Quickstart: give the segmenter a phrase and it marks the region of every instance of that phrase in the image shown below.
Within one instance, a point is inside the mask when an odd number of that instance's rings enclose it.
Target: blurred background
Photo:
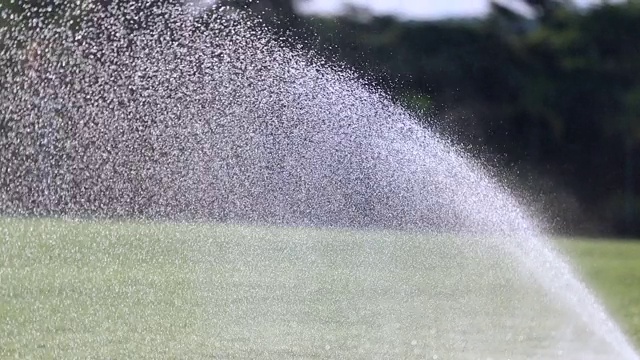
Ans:
[[[639,237],[640,233],[640,1],[498,0],[264,0],[257,2],[233,0],[227,3],[251,10],[278,33],[297,38],[312,51],[333,61],[345,63],[369,82],[385,90],[398,102],[416,111],[427,125],[445,134],[500,171],[515,188],[523,190],[537,209],[552,221],[556,231],[586,235]]]
[[[243,9],[260,18],[281,41],[333,62],[344,64],[368,83],[383,90],[398,103],[413,110],[427,126],[444,134],[507,178],[507,182],[528,196],[531,204],[549,220],[555,231],[594,236],[640,237],[640,1],[552,0],[262,0],[198,0],[197,5],[205,7],[230,6]],[[12,0],[0,0],[0,6],[16,9],[26,3],[50,16],[62,0],[34,0],[18,5]],[[146,0],[149,4],[181,1],[177,0]]]

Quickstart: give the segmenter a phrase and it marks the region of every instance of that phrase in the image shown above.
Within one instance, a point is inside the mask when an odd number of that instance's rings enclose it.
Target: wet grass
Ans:
[[[230,226],[76,222],[41,219],[36,220],[0,219],[0,358],[86,358],[109,359],[148,358],[332,358],[360,357],[422,358],[464,350],[472,346],[450,334],[464,334],[465,329],[514,326],[515,331],[501,334],[516,347],[524,341],[542,341],[533,337],[527,340],[528,327],[543,328],[549,319],[538,319],[537,299],[532,299],[529,311],[516,304],[527,296],[500,293],[503,288],[509,289],[511,278],[491,275],[468,266],[467,260],[478,256],[462,251],[464,243],[448,239],[445,248],[416,235]],[[573,240],[560,242],[636,342],[640,344],[640,243]],[[496,333],[477,334],[477,345],[490,341]],[[474,312],[452,319],[443,315],[466,311]],[[436,331],[443,333],[438,342],[428,343]],[[487,269],[501,269],[500,258]],[[424,262],[420,254],[430,254],[431,262]],[[474,355],[482,354],[482,348],[476,348]]]
[[[193,280],[187,265],[188,260],[179,243],[176,231],[170,228],[137,226],[115,224],[98,226],[92,223],[70,223],[54,220],[2,220],[0,226],[0,358],[132,358],[132,354],[156,353],[162,354],[164,350],[178,348],[195,321],[192,312],[195,308],[192,298],[183,294],[191,293]]]
[[[579,271],[606,304],[608,308],[637,346],[640,347],[640,241],[626,241],[599,239],[571,239],[560,241],[561,245],[571,257]]]

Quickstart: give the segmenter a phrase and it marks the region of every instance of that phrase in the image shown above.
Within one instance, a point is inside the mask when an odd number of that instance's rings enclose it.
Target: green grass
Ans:
[[[526,285],[497,253],[468,251],[464,240],[394,232],[368,232],[217,225],[184,225],[48,220],[0,219],[0,358],[71,359],[190,358],[434,358],[486,358],[497,353],[514,359],[530,357],[549,346],[569,319],[539,290]],[[640,243],[574,240],[561,242],[637,344],[640,340]],[[577,329],[571,336],[579,339],[584,335]]]
[[[169,228],[154,228],[117,224],[97,226],[91,223],[68,224],[62,221],[40,220],[10,220],[1,222],[0,256],[0,357],[24,357],[49,358],[127,357],[131,354],[157,352],[177,348],[194,323],[196,305],[191,298],[182,295],[192,291],[192,276],[189,272],[186,255],[179,243],[178,233]]]
[[[573,239],[560,242],[561,246],[567,251],[579,271],[603,300],[613,315],[621,324],[625,331],[636,344],[640,345],[640,241],[592,240]]]

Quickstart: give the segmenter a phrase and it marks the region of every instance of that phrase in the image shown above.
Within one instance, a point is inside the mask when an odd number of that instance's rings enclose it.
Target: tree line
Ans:
[[[634,236],[640,235],[640,3],[632,1],[580,9],[567,0],[521,0],[530,11],[527,16],[492,1],[490,14],[482,18],[429,21],[406,20],[388,16],[375,16],[365,8],[350,7],[340,16],[311,16],[298,13],[296,0],[264,0],[260,1],[224,0],[215,5],[241,8],[259,17],[276,34],[321,56],[348,65],[364,79],[390,94],[398,103],[413,109],[427,126],[445,134],[478,156],[515,177],[511,180],[533,196],[541,195],[545,198],[543,211],[554,211],[566,221],[567,230]],[[41,16],[51,16],[61,1],[2,1],[0,6],[19,12],[25,3],[30,11],[41,8]],[[152,0],[148,6],[157,4],[179,0]]]
[[[368,81],[375,83],[387,91],[399,102],[422,114],[426,125],[443,132],[482,157],[518,176],[514,181],[521,184],[532,196],[542,195],[547,205],[542,211],[552,211],[565,220],[565,230],[633,236],[640,236],[640,3],[632,1],[613,4],[606,2],[588,9],[580,9],[568,0],[523,0],[522,4],[531,11],[526,15],[493,1],[489,15],[481,18],[428,21],[405,20],[389,16],[375,16],[365,8],[350,7],[338,17],[302,16],[291,11],[290,1],[273,0],[269,19],[296,19],[282,23],[271,20],[276,30],[301,37],[308,46],[355,69]]]

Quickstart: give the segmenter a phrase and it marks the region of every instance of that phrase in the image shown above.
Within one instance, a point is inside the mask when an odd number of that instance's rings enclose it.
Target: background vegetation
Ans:
[[[352,67],[366,80],[383,88],[400,103],[411,107],[422,115],[426,125],[448,134],[499,169],[508,168],[510,173],[519,175],[514,182],[537,198],[531,202],[546,204],[541,210],[562,220],[561,230],[591,234],[640,236],[640,3],[632,1],[579,9],[566,0],[522,0],[534,16],[526,16],[493,2],[490,14],[484,18],[431,21],[407,21],[389,16],[375,17],[367,9],[351,7],[342,15],[335,17],[304,16],[296,12],[297,0],[264,0],[260,1],[226,0],[218,3],[247,9],[263,19],[274,32],[299,41],[311,51]],[[25,12],[25,3],[38,10],[34,16],[53,16],[61,1],[28,1],[18,5],[12,0],[0,0],[1,7]],[[152,0],[148,6],[179,0]]]
[[[303,37],[306,44],[321,53],[350,65],[370,81],[383,87],[401,102],[423,113],[429,126],[442,130],[500,168],[509,167],[521,177],[515,180],[533,195],[543,195],[547,205],[543,210],[562,219],[564,231],[640,236],[640,3],[631,1],[579,9],[567,0],[521,0],[534,16],[525,16],[493,1],[488,17],[476,19],[452,19],[436,21],[407,21],[389,16],[375,17],[365,8],[350,7],[339,17],[303,17],[293,12],[295,0],[261,1],[261,7],[244,4],[263,16],[279,31]]]

